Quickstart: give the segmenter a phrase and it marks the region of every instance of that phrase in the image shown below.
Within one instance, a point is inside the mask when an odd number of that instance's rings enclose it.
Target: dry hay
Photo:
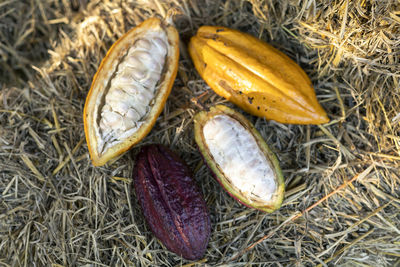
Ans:
[[[0,3],[0,158],[0,265],[11,266],[83,266],[171,266],[192,264],[165,250],[148,230],[132,190],[131,173],[134,163],[132,158],[140,145],[156,142],[169,145],[188,161],[206,198],[212,218],[212,234],[206,255],[197,265],[256,266],[392,266],[400,265],[400,163],[400,86],[400,6],[396,0],[335,0],[317,1],[313,0],[185,1],[139,1],[33,0],[29,1],[5,0]],[[282,208],[271,215],[246,208],[236,202],[222,190],[201,161],[192,137],[192,117],[198,109],[189,99],[208,91],[203,100],[206,105],[226,102],[210,91],[194,69],[184,46],[199,26],[204,24],[223,25],[249,32],[267,41],[287,54],[301,65],[312,79],[318,98],[332,119],[329,124],[318,126],[285,125],[249,116],[281,160],[287,184],[286,198]],[[181,11],[174,21],[182,37],[181,57],[178,76],[166,107],[150,135],[136,148],[111,164],[97,169],[91,165],[83,132],[82,111],[92,77],[110,45],[131,27],[153,15],[163,16],[171,6]]]

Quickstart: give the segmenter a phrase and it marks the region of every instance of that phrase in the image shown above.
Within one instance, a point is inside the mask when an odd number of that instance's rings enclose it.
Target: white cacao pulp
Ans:
[[[100,154],[108,148],[114,145],[133,133],[138,129],[145,120],[152,106],[152,101],[157,93],[157,86],[163,72],[165,61],[168,51],[168,41],[167,36],[161,26],[158,31],[152,31],[136,37],[132,42],[132,46],[121,59],[110,76],[111,80],[108,84],[109,87],[104,98],[104,104],[100,110],[98,124],[95,129],[98,137],[98,153]]]
[[[157,119],[163,110],[174,83],[177,74],[179,57],[179,35],[173,24],[172,17],[174,13],[170,13],[162,20],[156,17],[149,18],[127,32],[112,45],[101,62],[94,77],[86,99],[83,115],[84,129],[91,160],[94,166],[101,166],[114,159],[126,152],[149,134],[156,123]]]
[[[261,201],[270,201],[274,193],[277,189],[277,186],[274,172],[266,156],[260,149],[253,135],[248,131],[237,121],[226,115],[217,115],[207,121],[203,128],[204,139],[208,148],[210,153],[228,181],[250,201],[254,200]]]

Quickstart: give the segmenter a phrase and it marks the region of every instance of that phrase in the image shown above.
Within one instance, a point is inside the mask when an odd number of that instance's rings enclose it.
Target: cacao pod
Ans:
[[[92,162],[96,166],[102,166],[109,160],[121,154],[137,143],[147,135],[154,125],[165,104],[166,100],[169,95],[177,73],[179,54],[179,37],[176,29],[165,21],[155,18],[151,18],[129,31],[113,44],[102,61],[93,79],[90,91],[87,96],[84,111],[84,125],[86,138]]]
[[[328,122],[329,120],[325,112],[318,102],[310,80],[304,71],[292,60],[287,56],[273,47],[250,35],[242,32],[224,27],[210,26],[201,26],[195,36],[191,38],[189,45],[189,53],[199,74],[215,92],[238,106],[250,114],[283,123],[302,124],[319,124]]]
[[[244,205],[267,212],[272,212],[280,207],[284,196],[284,181],[278,160],[254,126],[241,114],[223,105],[218,105],[207,111],[200,111],[194,118],[195,140],[206,163],[211,170],[218,181],[228,193]]]
[[[210,220],[205,201],[197,188],[185,163],[175,154],[167,148],[161,145],[149,145],[142,148],[137,157],[134,173],[136,195],[143,211],[144,216],[151,230],[158,239],[171,251],[181,256],[186,259],[193,260],[201,258],[206,250],[210,234]]]

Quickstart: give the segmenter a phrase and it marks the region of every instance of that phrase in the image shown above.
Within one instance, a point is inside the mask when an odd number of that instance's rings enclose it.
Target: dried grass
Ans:
[[[174,266],[178,265],[241,266],[400,266],[400,86],[400,4],[396,0],[375,1],[371,0],[283,1],[266,0],[230,1],[133,1],[37,0],[28,1],[6,0],[0,3],[0,180],[0,265],[9,266]],[[90,163],[83,131],[82,110],[93,75],[110,45],[131,27],[153,15],[163,16],[172,6],[181,11],[175,22],[183,40],[178,77],[165,109],[151,133],[140,145],[155,142],[169,145],[184,157],[195,172],[195,177],[205,196],[212,218],[212,236],[204,259],[196,263],[190,263],[167,251],[148,230],[132,190],[131,172],[134,163],[131,159],[138,147],[106,167],[94,168]],[[266,214],[246,208],[229,197],[212,177],[202,162],[193,142],[192,117],[198,109],[189,99],[208,91],[202,99],[206,105],[226,102],[209,90],[194,69],[185,49],[186,41],[203,24],[224,25],[246,31],[267,41],[287,54],[301,65],[313,81],[319,99],[331,118],[331,123],[319,126],[284,125],[249,116],[281,160],[288,189],[283,207],[277,212]]]

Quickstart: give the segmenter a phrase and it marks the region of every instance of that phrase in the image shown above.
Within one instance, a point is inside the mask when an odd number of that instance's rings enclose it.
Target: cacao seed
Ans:
[[[213,173],[215,177],[228,193],[240,202],[249,207],[255,208],[267,212],[271,212],[279,208],[282,202],[284,194],[284,182],[281,170],[277,159],[254,126],[243,116],[239,113],[223,105],[218,105],[207,111],[202,111],[197,114],[194,119],[195,129],[195,139],[201,153],[206,163]]]
[[[158,239],[171,251],[187,259],[192,260],[201,258],[205,252],[208,242],[210,234],[210,220],[205,201],[196,186],[186,165],[179,157],[166,147],[161,145],[149,145],[141,148],[135,163],[134,173],[136,196],[142,208],[144,216],[151,230]]]

